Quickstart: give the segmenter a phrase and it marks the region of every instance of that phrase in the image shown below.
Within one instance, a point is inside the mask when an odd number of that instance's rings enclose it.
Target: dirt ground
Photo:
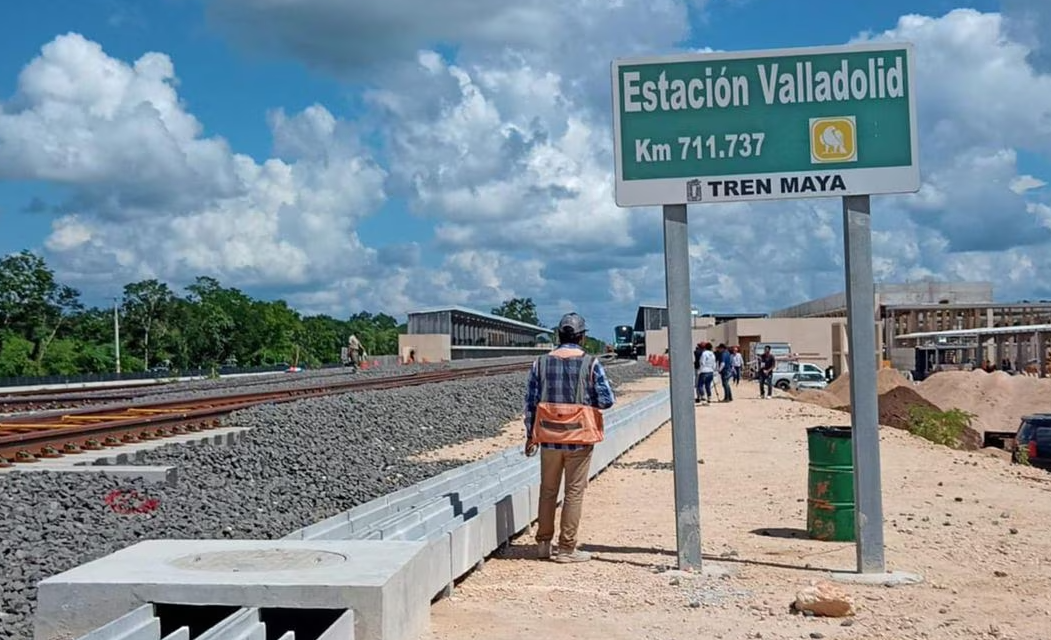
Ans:
[[[431,461],[461,461],[466,462],[480,459],[512,446],[522,445],[525,437],[524,428],[521,418],[506,424],[498,437],[480,439],[448,446],[440,449],[427,451],[411,458],[414,461],[424,462]],[[617,405],[629,403],[669,384],[667,375],[655,377],[644,378],[622,385],[615,394]]]
[[[807,461],[805,427],[826,424],[849,424],[849,415],[789,399],[759,400],[754,386],[741,383],[734,403],[697,407],[702,515],[702,545],[706,564],[730,570],[730,577],[702,577],[675,571],[675,529],[670,427],[665,426],[594,480],[586,495],[581,535],[584,545],[597,555],[591,563],[564,565],[533,559],[531,531],[460,583],[452,596],[433,605],[430,640],[577,638],[582,640],[740,638],[917,639],[984,638],[1048,640],[1051,629],[1051,475],[978,452],[955,452],[889,428],[881,432],[887,569],[920,573],[925,583],[894,588],[843,586],[855,599],[858,616],[848,619],[807,618],[789,613],[796,591],[833,571],[855,570],[855,546],[850,543],[824,543],[806,539]]]

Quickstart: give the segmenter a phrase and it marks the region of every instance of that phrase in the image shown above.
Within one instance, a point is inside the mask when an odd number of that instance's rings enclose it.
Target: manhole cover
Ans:
[[[346,562],[346,556],[338,553],[300,549],[259,549],[255,550],[217,551],[193,554],[177,558],[168,563],[177,568],[188,570],[224,572],[265,572],[313,569],[332,566]]]

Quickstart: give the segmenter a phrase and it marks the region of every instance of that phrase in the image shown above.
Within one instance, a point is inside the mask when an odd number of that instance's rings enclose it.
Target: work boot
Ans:
[[[559,551],[558,555],[555,557],[555,561],[561,563],[573,563],[586,562],[591,560],[591,556],[588,552],[576,549],[569,552]]]
[[[537,555],[538,559],[546,560],[552,558],[553,554],[552,545],[550,541],[545,542],[539,542],[537,545]]]

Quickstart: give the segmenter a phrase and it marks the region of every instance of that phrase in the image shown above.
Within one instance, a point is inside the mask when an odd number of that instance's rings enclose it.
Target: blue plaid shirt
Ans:
[[[587,405],[605,409],[612,407],[615,401],[615,396],[601,363],[596,360],[594,364],[595,377],[593,386],[589,385],[585,395]],[[542,396],[538,368],[542,358],[538,358],[531,369],[528,381],[524,410],[524,420],[527,440],[531,437],[532,427],[535,421],[536,410]],[[554,402],[573,403],[576,378],[568,379],[563,368],[548,371],[547,381],[549,398]],[[543,443],[541,447],[552,449],[577,450],[589,445],[582,445]],[[559,346],[558,350],[573,350],[582,356],[586,353],[581,347],[571,344]]]

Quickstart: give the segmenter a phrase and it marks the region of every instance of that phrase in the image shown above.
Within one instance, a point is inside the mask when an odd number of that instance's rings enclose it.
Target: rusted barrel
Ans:
[[[849,427],[818,426],[807,429],[809,462],[808,490],[807,529],[810,538],[825,541],[855,541],[855,510],[853,470],[852,432]]]

